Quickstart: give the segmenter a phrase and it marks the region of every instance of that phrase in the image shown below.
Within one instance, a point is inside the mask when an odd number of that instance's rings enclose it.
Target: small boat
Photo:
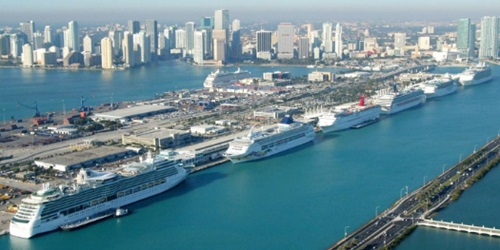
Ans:
[[[113,215],[113,212],[109,211],[109,212],[101,214],[96,215],[91,217],[88,217],[82,220],[77,221],[72,223],[62,225],[59,227],[63,230],[72,230],[77,228],[82,227],[91,223],[104,219]]]
[[[374,119],[368,120],[364,122],[351,127],[351,128],[356,129],[362,128],[371,124],[376,123],[379,119],[378,118]]]
[[[128,209],[117,208],[115,212],[115,217],[119,217],[127,215],[129,211],[128,210]]]

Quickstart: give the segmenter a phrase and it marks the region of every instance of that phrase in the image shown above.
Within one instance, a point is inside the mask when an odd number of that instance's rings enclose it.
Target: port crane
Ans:
[[[32,109],[34,110],[34,114],[33,117],[37,117],[36,118],[41,116],[38,108],[38,103],[35,101],[33,106],[31,106],[24,104],[20,102],[17,102],[17,104],[27,108]]]

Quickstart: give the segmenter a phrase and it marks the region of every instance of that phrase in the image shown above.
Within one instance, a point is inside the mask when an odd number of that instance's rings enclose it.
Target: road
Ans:
[[[330,249],[380,249],[389,245],[396,239],[406,233],[420,220],[425,218],[433,212],[439,210],[451,200],[451,194],[457,190],[468,188],[466,182],[475,176],[475,174],[485,166],[489,161],[500,158],[500,136],[487,144],[482,148],[434,179],[428,182],[423,186],[407,195],[398,201],[391,207],[349,235],[328,248]]]

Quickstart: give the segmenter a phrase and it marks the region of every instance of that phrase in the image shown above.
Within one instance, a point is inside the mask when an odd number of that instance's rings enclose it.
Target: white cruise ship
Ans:
[[[23,199],[10,223],[10,235],[22,238],[29,238],[38,234],[58,229],[62,226],[93,217],[104,212],[116,209],[163,192],[177,185],[187,177],[188,171],[175,161],[168,160],[160,154],[153,159],[150,153],[147,159],[125,165],[112,172],[103,172],[86,169],[81,169],[72,185],[63,185],[55,187],[45,184],[42,189],[33,193],[28,197]]]
[[[381,106],[382,114],[391,114],[399,112],[416,106],[424,102],[425,102],[426,98],[423,90],[418,88],[408,88],[401,91],[397,91],[397,86],[394,84],[392,92],[387,89],[379,91],[379,94],[375,97],[376,101],[375,102]]]
[[[464,72],[460,74],[459,82],[464,86],[468,86],[475,85],[483,83],[492,79],[492,75],[491,68],[488,66],[483,62],[473,67],[468,68]]]
[[[210,73],[207,77],[204,82],[204,87],[208,88],[212,88],[217,87],[230,85],[242,79],[249,78],[251,77],[249,72],[245,70],[240,70],[240,68],[239,68],[234,72],[229,72],[221,71],[218,69],[214,72]]]
[[[427,99],[443,96],[456,92],[458,87],[457,86],[456,81],[449,75],[444,75],[443,77],[439,78],[435,78],[433,79],[420,84],[421,89],[423,90],[425,94]]]
[[[239,137],[230,142],[228,150],[225,152],[224,156],[230,159],[233,163],[237,163],[255,160],[270,156],[289,149],[305,144],[313,140],[315,136],[314,128],[310,124],[299,122],[295,122],[291,116],[286,116],[281,122],[262,131],[254,131],[253,127],[247,136]]]
[[[323,131],[325,133],[347,129],[364,124],[368,124],[377,121],[380,115],[381,111],[380,105],[365,105],[365,97],[362,96],[359,105],[354,105],[344,108],[346,107],[337,108],[332,111],[327,113],[320,116],[318,121],[318,125]]]

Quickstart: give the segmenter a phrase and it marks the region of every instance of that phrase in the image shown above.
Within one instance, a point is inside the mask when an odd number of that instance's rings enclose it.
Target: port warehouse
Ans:
[[[106,120],[111,121],[118,121],[122,122],[131,120],[133,118],[141,118],[161,114],[177,111],[177,109],[173,107],[169,106],[157,105],[139,105],[141,106],[136,106],[123,109],[119,109],[107,112],[99,113],[95,114],[91,117],[93,120],[100,121]]]
[[[193,137],[189,130],[164,129],[160,128],[158,129],[138,134],[127,134],[122,135],[122,145],[136,144],[154,149],[154,150],[170,148],[176,148],[184,146],[192,143],[198,140]]]
[[[48,159],[38,160],[34,162],[38,167],[42,167],[47,169],[52,168],[52,169],[64,172],[65,171],[81,168],[93,167],[99,164],[115,161],[121,159],[138,154],[134,150],[126,148],[106,146],[101,146],[99,147],[95,147],[84,150],[71,153],[65,155],[57,156]]]

